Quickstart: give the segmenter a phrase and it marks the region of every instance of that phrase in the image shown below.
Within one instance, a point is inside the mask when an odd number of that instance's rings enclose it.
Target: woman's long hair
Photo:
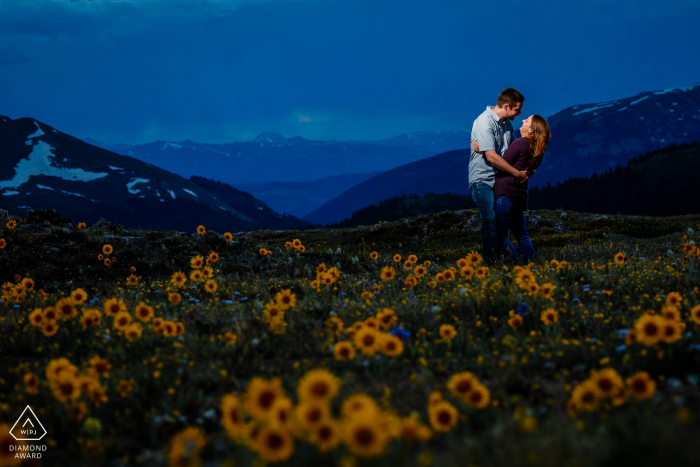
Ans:
[[[527,170],[529,171],[537,169],[541,165],[545,153],[547,149],[547,145],[551,138],[550,128],[546,120],[542,117],[538,115],[533,115],[531,123],[532,135],[530,138],[530,149],[533,156],[528,166]]]

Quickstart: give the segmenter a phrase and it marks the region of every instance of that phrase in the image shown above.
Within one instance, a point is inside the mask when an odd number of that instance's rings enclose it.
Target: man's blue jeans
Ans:
[[[471,188],[472,197],[479,210],[481,221],[481,229],[482,253],[485,261],[489,262],[494,261],[501,251],[500,244],[498,241],[499,233],[496,219],[495,200],[494,192],[493,188],[486,184],[482,183],[476,183]]]
[[[518,255],[514,246],[508,238],[509,231],[512,230],[517,241],[518,241],[520,249],[526,263],[530,262],[535,252],[529,236],[526,229],[523,211],[514,206],[507,196],[503,195],[496,202],[496,212],[499,226],[500,244],[507,258],[517,262]]]

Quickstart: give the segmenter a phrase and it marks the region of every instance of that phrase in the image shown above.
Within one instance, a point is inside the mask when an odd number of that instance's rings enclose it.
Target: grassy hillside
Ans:
[[[44,465],[260,465],[285,460],[291,465],[530,466],[694,465],[700,458],[700,380],[700,280],[696,249],[700,215],[669,217],[590,216],[571,212],[563,222],[571,231],[558,234],[559,211],[533,211],[542,218],[542,228],[531,234],[538,255],[528,268],[500,262],[489,269],[471,252],[479,249],[479,233],[462,229],[476,209],[422,215],[384,224],[372,233],[369,227],[251,232],[233,235],[99,229],[28,223],[21,217],[2,227],[0,282],[5,284],[0,317],[0,447],[15,443],[7,434],[28,403],[46,428]],[[211,279],[194,279],[196,257],[211,258]],[[647,332],[646,321],[670,330],[662,339]],[[366,395],[361,405],[349,403],[357,393]],[[297,239],[305,250],[285,246]],[[51,322],[57,308],[66,315]],[[0,452],[0,461],[9,462],[8,452]],[[185,283],[172,280],[180,270]]]

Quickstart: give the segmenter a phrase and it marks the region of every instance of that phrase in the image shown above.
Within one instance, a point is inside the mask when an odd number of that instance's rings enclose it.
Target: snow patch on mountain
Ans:
[[[634,105],[648,98],[650,96],[646,95],[641,98],[630,103],[630,105]]]
[[[660,91],[654,92],[655,95],[661,95],[672,92],[686,92],[691,90],[695,88],[696,87],[700,86],[700,82],[690,86],[671,88]]]
[[[34,123],[37,127],[37,131],[27,137],[29,139],[42,136],[45,134],[42,130],[37,122],[35,121]]]
[[[165,150],[169,147],[176,149],[180,149],[184,147],[183,146],[179,144],[173,143],[165,143],[162,149],[160,150]]]
[[[54,188],[53,188],[39,184],[36,184],[37,188],[47,190],[55,191]]]
[[[17,188],[23,184],[28,182],[31,176],[44,175],[58,177],[65,180],[72,181],[81,181],[85,182],[95,180],[107,176],[107,173],[97,172],[88,172],[79,168],[60,168],[52,165],[52,161],[56,156],[51,152],[55,149],[47,143],[39,140],[29,155],[27,159],[21,159],[15,168],[15,175],[11,180],[0,181],[0,188]]]
[[[173,190],[169,190],[169,189],[167,190],[173,199],[177,199],[176,198],[175,194]]]
[[[139,178],[135,178],[130,182],[126,184],[126,185],[128,192],[132,194],[136,194],[140,192],[140,190],[134,190],[133,188],[136,184],[143,183],[147,183],[151,180],[147,179]]]
[[[61,190],[62,193],[74,196],[81,197],[85,197],[84,195],[76,193],[69,192],[64,190]]]
[[[580,111],[573,114],[573,116],[575,116],[584,113],[595,111],[615,105],[613,102],[612,104],[604,105],[599,105],[589,108]]]
[[[20,194],[19,193],[18,191],[6,191],[8,192],[3,192],[3,196],[8,196]]]
[[[196,194],[192,191],[188,189],[183,188],[183,192],[184,191],[196,197],[198,197],[197,194]]]
[[[108,167],[112,170],[125,170],[122,168],[118,167],[109,165]]]

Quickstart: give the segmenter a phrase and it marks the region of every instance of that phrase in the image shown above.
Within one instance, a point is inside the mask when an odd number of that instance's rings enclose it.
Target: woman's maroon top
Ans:
[[[498,200],[501,196],[505,195],[518,210],[525,211],[528,209],[528,186],[527,182],[522,183],[516,180],[514,176],[502,171],[497,171],[494,189],[495,199]],[[522,137],[513,141],[503,157],[512,166],[517,170],[521,171],[526,169],[532,157],[530,149],[530,139]]]

